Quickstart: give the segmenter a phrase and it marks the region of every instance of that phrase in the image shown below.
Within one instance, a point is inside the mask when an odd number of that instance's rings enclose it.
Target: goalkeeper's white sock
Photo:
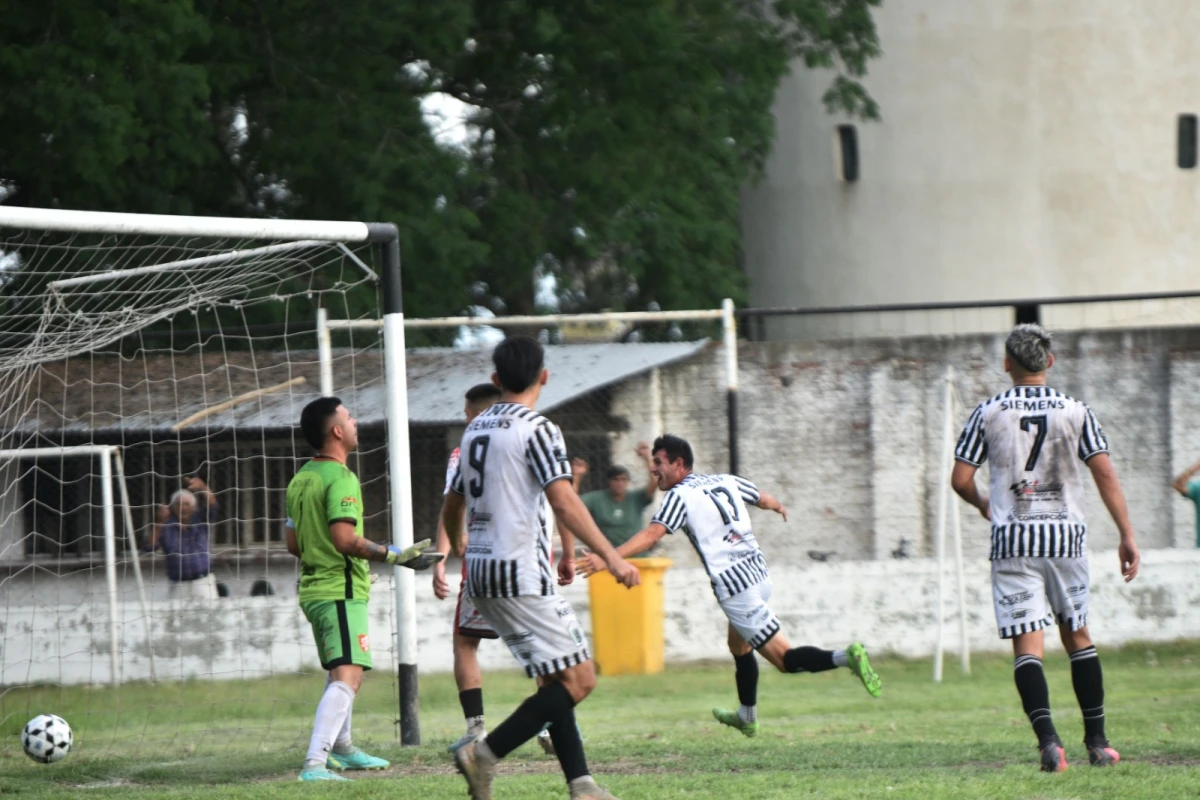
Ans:
[[[835,666],[840,667],[844,667],[848,666],[848,658],[846,650],[834,650],[832,653],[832,660]]]
[[[351,729],[353,710],[353,702],[347,709],[345,721],[339,733],[335,739],[331,750],[336,754],[347,754],[353,752],[353,748],[351,736]],[[327,675],[326,690],[333,679]]]
[[[327,762],[329,753],[335,740],[346,722],[354,699],[354,692],[348,684],[340,681],[330,681],[316,711],[314,729],[305,761],[305,766],[324,766]]]
[[[739,719],[744,723],[751,723],[757,721],[756,705],[747,705],[743,704],[739,706],[738,715]]]

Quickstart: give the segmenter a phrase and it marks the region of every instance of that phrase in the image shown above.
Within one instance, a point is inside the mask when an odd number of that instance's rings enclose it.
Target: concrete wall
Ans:
[[[121,675],[125,681],[148,679],[151,645],[159,678],[173,680],[192,677],[247,678],[319,668],[310,631],[285,583],[276,597],[249,598],[242,595],[215,603],[157,604],[151,616],[152,645],[146,644],[146,621],[124,582],[120,609]],[[927,559],[772,566],[774,591],[771,603],[792,643],[835,647],[860,639],[876,653],[891,652],[911,657],[928,657],[934,650],[939,616],[936,563]],[[1094,552],[1091,630],[1101,648],[1136,641],[1164,641],[1200,635],[1200,552],[1160,550],[1145,553],[1142,576],[1128,586],[1119,579],[1116,551]],[[9,605],[0,626],[0,686],[42,682],[107,683],[110,678],[107,610],[98,594],[87,601],[56,609],[19,603]],[[665,630],[667,663],[726,658],[724,621],[701,567],[680,565],[668,572],[665,589]],[[452,668],[451,640],[453,600],[437,602],[424,579],[418,585],[419,653],[423,672],[446,672]],[[973,651],[1006,652],[1009,645],[995,637],[987,561],[972,559],[966,563],[965,578],[969,643]],[[377,671],[394,673],[394,611],[390,578],[385,573],[374,587],[371,600],[371,643]],[[945,643],[949,651],[959,649],[953,570],[946,570]],[[484,642],[479,657],[484,670],[513,669],[515,663],[501,642]],[[565,590],[590,636],[591,620],[585,580]]]
[[[1027,0],[909,0],[874,9],[884,56],[871,64],[865,83],[881,106],[882,121],[858,124],[861,179],[845,184],[834,176],[835,126],[847,120],[827,114],[820,100],[832,75],[797,65],[780,86],[775,100],[776,140],[761,182],[743,192],[742,227],[753,305],[805,306],[1014,298],[1198,289],[1193,268],[1200,254],[1200,171],[1176,167],[1177,114],[1200,111],[1200,63],[1192,53],[1200,35],[1200,6],[1191,0],[1060,0],[1049,4]],[[824,320],[774,319],[766,326],[769,336],[780,338],[883,324],[880,333],[989,329],[1005,312],[950,315],[918,315],[844,323]],[[1194,302],[1124,306],[1049,312],[1054,323],[1070,327],[1195,321],[1200,306]]]

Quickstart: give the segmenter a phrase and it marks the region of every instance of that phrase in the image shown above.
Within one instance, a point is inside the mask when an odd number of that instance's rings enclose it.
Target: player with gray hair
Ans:
[[[1088,631],[1090,579],[1081,463],[1088,467],[1105,505],[1118,528],[1120,569],[1127,583],[1138,574],[1139,555],[1123,492],[1111,461],[1107,439],[1090,407],[1048,386],[1045,373],[1054,364],[1050,334],[1036,324],[1016,326],[1006,340],[1005,370],[1011,375],[1014,386],[979,405],[970,416],[956,447],[952,487],[991,523],[991,554],[994,607],[1001,638],[1013,640],[1014,676],[1019,695],[1038,740],[1042,771],[1058,772],[1067,770],[1064,749],[1050,715],[1049,692],[1043,669],[1044,628],[1055,623],[1070,660],[1073,686],[1083,715],[1085,744],[1091,765],[1110,766],[1121,758],[1105,737],[1103,681],[1099,658]],[[979,466],[991,459],[989,496],[981,495],[974,480]]]

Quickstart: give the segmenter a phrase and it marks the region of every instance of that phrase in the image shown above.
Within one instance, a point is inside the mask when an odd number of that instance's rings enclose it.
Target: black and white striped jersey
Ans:
[[[464,496],[467,504],[467,546],[465,560],[468,595],[476,597],[514,597],[522,595],[555,595],[556,579],[552,571],[549,510],[543,487],[556,480],[572,477],[561,430],[553,423],[524,405],[500,402],[486,409],[467,426],[461,443],[459,463],[450,490]]]
[[[705,475],[693,473],[667,492],[651,523],[661,523],[671,533],[683,531],[697,552],[710,578],[713,589],[718,599],[731,597],[765,580],[768,576],[765,560],[753,534],[747,506],[758,504],[760,495],[754,484],[742,478],[727,474]]]
[[[1108,442],[1093,412],[1085,404],[1047,386],[1016,386],[980,404],[971,414],[956,446],[955,459],[974,466],[990,463],[991,560],[1022,556],[1043,557],[1076,557],[1086,555],[1086,519],[1082,464],[1095,455],[1108,452]]]

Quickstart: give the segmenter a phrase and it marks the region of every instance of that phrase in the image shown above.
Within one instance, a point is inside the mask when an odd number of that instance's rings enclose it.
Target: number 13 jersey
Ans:
[[[460,447],[460,459],[449,489],[465,497],[467,505],[467,547],[465,559],[467,593],[473,597],[510,597],[555,595],[556,580],[552,571],[548,504],[543,489],[553,481],[572,477],[562,433],[556,425],[524,405],[498,402],[480,414],[467,426]]]
[[[1086,532],[1085,501],[1081,464],[1101,453],[1108,453],[1108,443],[1096,417],[1085,404],[1047,386],[1016,386],[980,404],[970,416],[956,446],[955,459],[977,467],[990,459],[991,560],[1015,557],[1077,557],[1086,555]]]
[[[747,504],[758,504],[760,496],[754,484],[742,478],[726,474],[706,475],[691,473],[668,491],[651,523],[660,523],[671,533],[683,530],[701,559],[710,578],[713,589],[718,599],[730,598],[768,578],[765,560],[752,533]]]

